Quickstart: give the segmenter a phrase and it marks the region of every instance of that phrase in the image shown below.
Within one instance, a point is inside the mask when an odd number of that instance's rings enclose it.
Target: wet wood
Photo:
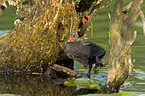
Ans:
[[[51,68],[61,72],[63,72],[71,76],[76,76],[80,73],[75,72],[77,71],[71,70],[71,69],[60,65],[54,64]]]
[[[108,93],[119,92],[119,90],[122,84],[126,81],[129,76],[131,72],[131,63],[132,65],[131,58],[131,49],[130,47],[134,41],[136,37],[136,32],[135,30],[134,35],[132,39],[131,38],[131,34],[132,34],[131,30],[137,19],[140,13],[140,7],[143,1],[144,0],[133,0],[133,3],[130,3],[128,6],[130,7],[126,7],[127,9],[131,7],[130,11],[126,14],[123,14],[122,9],[124,10],[123,4],[123,0],[115,0],[113,13],[111,17],[111,22],[109,36],[109,42],[110,54],[109,61],[108,74],[108,78],[107,83],[104,88],[102,88],[105,93]]]
[[[72,76],[75,77],[79,75],[79,73],[73,70],[71,70],[70,68],[67,68],[67,67],[61,66],[62,65],[54,64],[55,65],[50,66],[47,68],[47,71],[44,74],[48,74],[49,75],[57,73],[56,74],[59,73],[59,74],[62,74],[62,79],[64,75],[66,76],[66,79],[67,77],[72,77]],[[33,75],[42,75],[43,73],[40,72],[40,73],[39,72],[33,72],[31,74],[33,74]],[[57,76],[57,75],[55,76],[55,78],[60,77],[60,76]],[[55,72],[53,73],[53,72]],[[53,70],[53,71],[52,70]],[[52,72],[51,72],[52,71]]]
[[[142,20],[143,24],[143,33],[145,37],[145,18],[144,14],[140,9],[140,16]]]

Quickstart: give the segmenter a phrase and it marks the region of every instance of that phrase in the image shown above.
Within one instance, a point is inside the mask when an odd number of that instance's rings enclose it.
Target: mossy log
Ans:
[[[66,42],[68,38],[68,34],[72,31],[78,32],[79,28],[79,24],[81,21],[79,13],[76,12],[76,2],[72,0],[20,0],[11,0],[14,1],[17,8],[17,17],[24,21],[22,21],[17,25],[15,27],[12,31],[12,32],[8,33],[1,37],[0,44],[0,72],[1,70],[5,70],[12,71],[17,70],[34,73],[45,73],[48,69],[48,67],[53,66],[56,62],[58,59],[59,55],[64,43]],[[95,7],[92,5],[93,7],[88,7],[91,8],[91,12],[87,13],[88,8],[85,12],[88,16],[91,13],[93,13],[90,19],[94,16],[96,11],[99,7]],[[93,0],[93,4],[96,6],[101,4],[103,0],[98,0],[96,3],[96,0]],[[90,25],[88,24],[87,24],[86,28]]]
[[[18,12],[20,16],[24,16],[24,20],[18,25],[13,29],[11,33],[9,33],[2,37],[0,43],[2,44],[1,48],[0,61],[2,65],[1,70],[14,70],[19,69],[17,70],[27,71],[33,69],[43,70],[42,69],[43,67],[47,67],[44,65],[48,63],[45,62],[49,62],[48,65],[54,64],[58,55],[60,46],[66,41],[68,36],[71,23],[71,21],[70,16],[73,15],[74,22],[73,22],[75,27],[76,22],[75,24],[76,17],[74,11],[72,11],[74,7],[71,3],[71,2],[67,0],[65,1],[61,0],[55,1],[57,0],[37,0],[31,5],[22,5],[22,8],[20,7]],[[64,28],[63,33],[60,34],[64,37],[64,42],[59,42],[58,34],[56,26],[59,22],[63,22],[64,25],[68,26]],[[23,3],[22,2],[18,2],[21,3],[17,6],[19,6]],[[27,6],[26,10],[25,8]],[[34,67],[36,68],[31,68]]]

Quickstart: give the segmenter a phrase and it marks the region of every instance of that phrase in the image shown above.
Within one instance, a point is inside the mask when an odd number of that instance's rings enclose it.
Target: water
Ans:
[[[18,73],[8,74],[4,74],[0,73],[0,95],[3,94],[10,94],[21,95],[30,96],[34,95],[39,96],[43,95],[54,96],[67,96],[76,91],[78,87],[73,87],[65,86],[63,85],[64,79],[52,79],[48,76],[47,75],[43,76],[39,75],[37,76],[25,74]],[[88,32],[88,40],[97,44],[103,47],[107,52],[103,60],[103,62],[107,63],[109,54],[108,47],[108,38],[107,40],[109,29],[109,19],[105,9],[99,11],[96,16],[93,20],[93,39],[91,36],[91,32]],[[132,68],[137,70],[144,71],[145,67],[145,38],[143,35],[142,28],[142,24],[140,20],[140,18],[135,25],[132,31],[137,30],[137,38],[131,48],[132,48],[132,58],[134,67]],[[136,77],[142,74],[138,73],[134,72],[133,70],[128,80],[126,80],[130,83],[128,85],[121,88],[120,92],[130,92],[141,93],[145,93],[145,79],[140,79]],[[11,7],[7,9],[6,9],[4,13],[0,18],[0,36],[4,35],[6,33],[11,31],[11,29],[15,26],[13,25],[14,19],[14,11],[8,11],[14,9]],[[92,78],[96,78],[97,80],[97,76],[101,76],[104,80],[107,76],[107,67],[103,67],[105,68],[100,69],[98,75],[92,73]],[[82,74],[86,74],[87,72],[82,65],[81,63],[75,62],[75,71],[81,72]],[[110,12],[112,11],[107,11]]]

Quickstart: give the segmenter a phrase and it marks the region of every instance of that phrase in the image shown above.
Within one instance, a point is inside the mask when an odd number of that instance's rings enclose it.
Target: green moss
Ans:
[[[63,43],[67,40],[69,32],[65,30],[70,30],[71,20],[70,18],[71,14],[74,14],[70,8],[74,6],[69,2],[67,1],[63,2],[63,6],[61,0],[60,1],[50,0],[52,1],[46,0],[40,0],[32,1],[31,4],[23,4],[23,0],[16,0],[18,3],[17,8],[18,6],[19,11],[17,11],[20,17],[24,17],[24,19],[22,22],[15,26],[11,33],[9,33],[2,37],[0,41],[0,44],[2,44],[0,52],[0,58],[2,66],[1,70],[14,70],[16,69],[24,71],[30,70],[33,71],[40,71],[44,64],[48,64],[47,61],[50,64],[54,64],[55,61],[59,53],[60,48],[61,48]],[[63,22],[63,25],[67,25],[69,27],[64,27],[63,30],[58,30],[57,26],[59,22]],[[63,42],[59,41],[58,34],[59,31],[59,36],[60,38],[64,37],[64,38]],[[72,17],[74,21],[76,20],[76,16],[75,15]],[[73,26],[75,26],[77,22],[74,22]],[[41,61],[42,62],[44,63],[42,65]],[[11,65],[11,67],[8,66]],[[67,35],[62,35],[65,34]]]
[[[91,79],[85,78],[81,78],[79,79],[74,79],[67,81],[64,82],[65,85],[70,86],[77,86],[78,88],[82,88],[95,89],[100,89],[101,85],[101,84],[96,81],[95,81]]]

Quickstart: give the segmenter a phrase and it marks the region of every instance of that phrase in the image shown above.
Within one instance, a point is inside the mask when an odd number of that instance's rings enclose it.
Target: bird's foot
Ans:
[[[86,77],[89,78],[90,78],[90,75],[87,74]]]
[[[104,64],[100,62],[99,63],[98,65],[102,67],[104,67]]]

